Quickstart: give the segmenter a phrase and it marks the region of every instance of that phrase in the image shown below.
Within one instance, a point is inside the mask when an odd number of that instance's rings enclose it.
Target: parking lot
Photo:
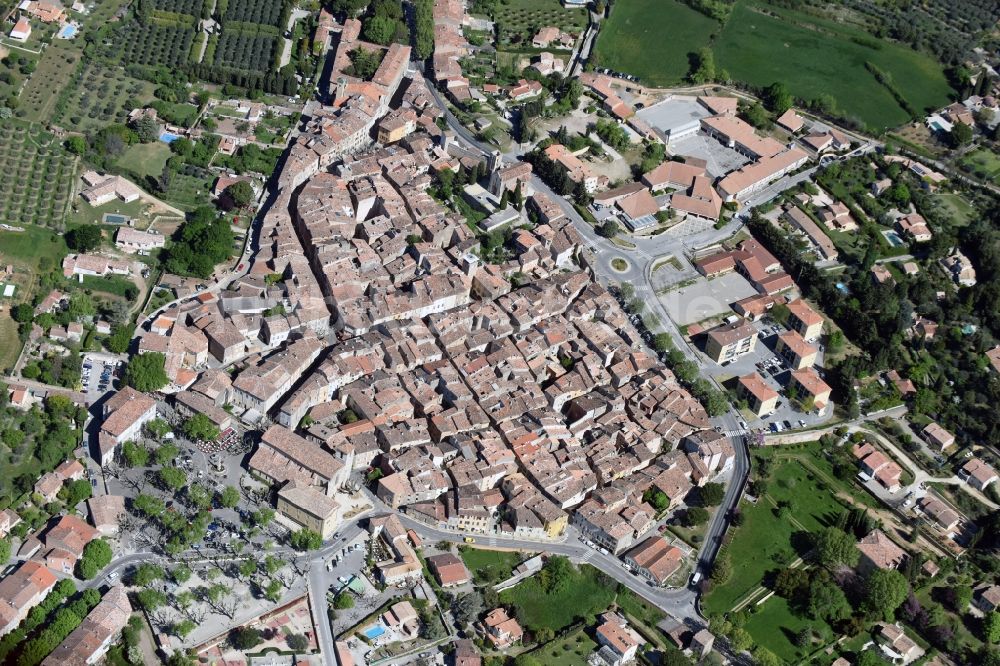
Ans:
[[[124,361],[108,354],[90,352],[85,354],[81,374],[81,379],[83,391],[92,401],[96,401],[102,396],[115,388],[124,368]]]
[[[742,276],[734,271],[711,279],[700,276],[693,278],[681,287],[662,293],[658,297],[673,321],[680,325],[689,325],[716,316],[734,314],[729,304],[757,293],[753,286]]]
[[[775,353],[778,336],[788,330],[781,325],[766,319],[751,324],[758,330],[759,337],[753,352],[739,357],[713,373],[718,380],[725,381],[756,372],[768,386],[782,394],[779,400],[777,410],[761,419],[755,418],[746,418],[748,428],[763,428],[772,432],[813,426],[824,422],[832,416],[832,408],[828,406],[822,413],[804,413],[794,408],[789,400],[782,393],[791,380],[791,370],[782,358]],[[824,373],[822,368],[823,352],[821,347],[816,363],[815,369],[822,377]],[[749,413],[744,410],[745,417]]]

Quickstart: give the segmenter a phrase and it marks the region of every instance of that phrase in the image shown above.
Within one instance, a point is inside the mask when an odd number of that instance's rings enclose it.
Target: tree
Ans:
[[[170,573],[171,579],[177,583],[182,584],[186,582],[191,578],[192,572],[190,568],[186,564],[180,563],[173,568]]]
[[[858,656],[856,662],[856,666],[890,666],[891,663],[882,658],[878,651],[874,650],[863,650]]]
[[[260,644],[263,640],[260,630],[252,627],[241,627],[231,631],[229,635],[229,641],[232,646],[241,651],[247,651]]]
[[[714,54],[710,48],[706,46],[699,49],[694,58],[692,71],[689,77],[693,83],[699,84],[713,81],[716,77],[716,71],[714,59]]]
[[[698,503],[702,506],[706,507],[717,506],[722,503],[725,493],[725,489],[723,485],[719,483],[707,483],[698,489],[697,494]]]
[[[198,412],[184,422],[183,429],[186,435],[192,440],[213,441],[219,437],[219,430],[206,415]]]
[[[575,570],[571,562],[567,557],[554,555],[547,560],[539,573],[539,582],[543,590],[550,594],[558,592],[565,588],[570,582],[575,575]]]
[[[345,591],[338,594],[334,601],[334,608],[341,610],[352,609],[355,605],[354,597],[349,593]]]
[[[155,451],[155,459],[158,464],[164,466],[171,465],[178,457],[180,450],[175,444],[167,443],[158,447]]]
[[[100,247],[103,239],[101,228],[95,225],[84,225],[75,227],[66,232],[64,236],[67,246],[72,249],[82,253],[90,252]]]
[[[290,634],[286,637],[286,641],[289,648],[297,652],[303,652],[308,648],[309,642],[307,637],[302,634]]]
[[[990,643],[996,643],[1000,642],[1000,612],[995,610],[988,613],[985,617],[983,623],[985,640]]]
[[[10,559],[12,548],[11,542],[9,538],[2,538],[0,541],[0,565],[6,564]]]
[[[763,99],[767,108],[777,116],[784,114],[792,105],[793,101],[792,96],[783,82],[775,82],[764,91]]]
[[[322,546],[322,536],[315,531],[304,528],[291,534],[290,543],[296,550],[304,551],[317,550]]]
[[[129,348],[132,338],[132,329],[123,325],[117,325],[112,330],[111,335],[106,338],[104,342],[106,348],[113,353],[120,354],[125,353]]]
[[[717,557],[712,566],[711,577],[712,582],[718,585],[724,584],[731,578],[733,570],[731,558],[727,552],[722,552]]]
[[[175,492],[179,490],[185,486],[187,482],[187,477],[185,471],[173,466],[166,466],[159,470],[158,477],[163,486]]]
[[[89,542],[84,547],[81,559],[76,562],[76,575],[82,579],[88,580],[97,576],[100,571],[110,563],[113,555],[111,547],[102,537]]]
[[[240,498],[240,493],[234,486],[226,486],[220,494],[219,499],[220,505],[226,508],[233,508],[238,505]]]
[[[150,116],[144,114],[133,124],[132,128],[135,132],[140,142],[145,143],[150,143],[158,140],[160,133],[160,129],[158,123]]]
[[[866,595],[862,605],[862,610],[868,615],[874,617],[881,617],[888,622],[893,621],[895,612],[907,597],[909,586],[904,576],[896,570],[876,570],[868,578],[866,582]]]
[[[157,565],[149,563],[142,563],[136,569],[132,577],[132,582],[134,586],[146,587],[158,580],[162,580],[165,574],[163,568]]]
[[[240,180],[226,188],[224,193],[236,208],[248,208],[254,201],[256,196],[250,183],[244,180]]]
[[[124,377],[126,384],[139,391],[146,392],[156,391],[167,385],[169,381],[165,371],[165,355],[157,352],[150,352],[133,356],[127,365]]]
[[[842,589],[827,575],[816,575],[809,586],[808,594],[807,611],[810,617],[817,620],[823,620],[829,623],[845,619],[851,615],[851,606]]]
[[[856,566],[860,553],[857,548],[855,538],[834,526],[829,526],[817,535],[815,551],[817,561],[824,566],[830,568],[842,565],[851,567]]]
[[[126,441],[122,446],[121,453],[122,459],[128,467],[144,467],[148,464],[150,453],[147,448],[132,441]]]
[[[173,624],[171,629],[172,629],[173,634],[183,639],[195,629],[197,625],[192,621],[188,619],[183,620]]]
[[[753,650],[752,654],[755,666],[781,666],[784,662],[769,650],[762,646],[758,646]]]
[[[481,595],[475,592],[470,592],[459,595],[452,604],[452,609],[456,619],[463,627],[474,622],[485,609]]]
[[[620,233],[620,225],[613,219],[609,219],[597,227],[598,234],[606,238],[613,238]]]
[[[968,125],[961,122],[956,122],[953,127],[949,135],[951,144],[955,147],[960,147],[969,144],[973,138],[973,129]]]
[[[682,522],[686,527],[694,527],[706,523],[709,518],[709,512],[705,509],[701,507],[690,507],[683,513]]]
[[[68,151],[76,155],[82,155],[86,152],[87,148],[86,140],[81,136],[76,135],[69,137],[64,144]]]

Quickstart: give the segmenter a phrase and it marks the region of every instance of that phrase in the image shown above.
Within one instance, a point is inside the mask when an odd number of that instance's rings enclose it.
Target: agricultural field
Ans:
[[[121,28],[115,38],[116,52],[119,61],[124,64],[133,64],[145,66],[164,66],[170,68],[177,68],[189,61],[192,43],[196,32],[194,28],[186,25],[161,25],[154,23],[143,24],[137,21],[132,21]]]
[[[9,120],[0,122],[0,160],[6,167],[6,177],[0,179],[0,221],[13,225],[29,225],[34,224],[59,229],[63,226],[67,205],[76,180],[77,159],[66,152],[54,136],[32,125]]]
[[[973,151],[962,157],[959,161],[959,166],[982,180],[990,181],[996,184],[1000,184],[1000,155],[989,149],[984,148]]]
[[[68,94],[74,74],[80,65],[82,54],[79,47],[71,41],[55,40],[46,49],[39,60],[36,68],[21,92],[17,115],[31,120],[48,119],[54,115],[60,94]]]
[[[726,69],[734,79],[764,87],[776,81],[784,81],[794,96],[810,100],[827,93],[835,99],[838,111],[857,118],[873,128],[880,129],[904,124],[910,119],[887,90],[864,68],[867,60],[892,76],[894,83],[916,112],[945,105],[951,91],[940,65],[931,58],[902,45],[876,40],[866,33],[815,17],[769,6],[767,10],[781,17],[765,16],[751,3],[739,2],[714,46],[717,67]]]
[[[215,50],[214,57],[214,65],[252,71],[267,71],[271,69],[276,57],[278,45],[278,40],[276,36],[269,34],[255,34],[224,28]]]
[[[601,31],[596,47],[600,65],[640,76],[647,83],[662,86],[680,84],[691,67],[687,56],[703,46],[712,46],[717,71],[725,70],[732,79],[762,87],[777,81],[785,82],[793,95],[809,101],[823,95],[832,96],[839,114],[854,117],[876,130],[905,124],[910,118],[889,92],[864,66],[868,61],[891,76],[893,83],[916,113],[947,104],[951,91],[939,62],[902,44],[872,38],[866,31],[820,17],[766,4],[766,15],[753,0],[738,0],[724,26],[674,0],[619,0]],[[652,26],[643,40],[643,24]]]
[[[0,54],[7,52],[0,62],[0,101],[5,101],[16,97],[22,86],[37,66],[38,57],[34,54],[17,49],[4,46],[0,48]]]
[[[709,36],[721,28],[718,22],[676,0],[617,0],[610,17],[603,24],[595,46],[599,66],[636,75],[644,82],[658,86],[666,86],[681,83],[690,69],[689,56],[707,43]]]
[[[215,13],[221,13],[221,21],[224,25],[232,22],[262,24],[282,28],[280,21],[284,3],[283,0],[225,0],[225,9],[222,13],[217,5]]]
[[[588,19],[586,10],[566,10],[558,0],[508,0],[497,7],[493,17],[498,26],[498,43],[499,47],[531,47],[531,39],[539,28],[546,26],[555,26],[565,31],[580,35],[586,28]]]
[[[122,69],[107,67],[92,61],[87,61],[77,79],[75,91],[68,96],[64,110],[54,119],[55,123],[71,131],[86,132],[94,131],[111,123],[122,120],[131,109],[129,103],[134,102],[136,106],[142,106],[153,99],[154,84],[127,76]]]

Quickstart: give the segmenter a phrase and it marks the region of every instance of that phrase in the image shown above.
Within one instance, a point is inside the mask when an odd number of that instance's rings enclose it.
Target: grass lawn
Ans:
[[[760,585],[769,571],[785,566],[803,554],[802,532],[814,532],[831,524],[843,509],[830,487],[797,458],[787,457],[783,447],[779,450],[767,449],[754,452],[755,461],[775,456],[767,493],[754,504],[744,502],[741,506],[745,523],[736,529],[727,547],[733,566],[733,575],[726,584],[714,587],[702,602],[707,613],[729,611],[738,601]],[[817,455],[818,443],[788,450],[787,455],[797,454],[821,471],[824,477],[833,478],[822,463],[827,462]],[[779,519],[776,504],[782,501],[790,502],[789,514]]]
[[[24,231],[18,232],[0,230],[0,256],[5,264],[10,260],[18,261],[32,268],[38,268],[39,259],[47,256],[53,267],[61,263],[63,257],[68,251],[61,237],[50,230],[36,226],[26,226]]]
[[[70,226],[78,224],[104,224],[103,220],[106,213],[121,214],[136,220],[135,227],[141,229],[147,229],[149,217],[145,213],[150,207],[148,203],[141,199],[126,203],[116,199],[97,207],[90,206],[80,198],[74,202],[76,209],[71,210],[67,218],[67,224]],[[108,232],[108,236],[113,238],[113,232]]]
[[[98,292],[125,297],[126,292],[130,286],[137,289],[136,285],[129,279],[118,276],[108,276],[104,277],[92,276],[84,276],[82,284],[85,289],[89,289]]]
[[[816,647],[800,648],[794,645],[792,640],[798,632],[807,627],[818,629],[826,625],[822,622],[815,622],[794,614],[784,598],[775,595],[759,607],[746,623],[745,628],[757,644],[763,646],[788,663],[802,663],[802,658]]]
[[[137,174],[142,177],[151,176],[155,178],[159,177],[171,153],[169,146],[160,140],[145,144],[134,144],[128,147],[117,161],[117,166]]]
[[[595,48],[600,66],[633,74],[647,83],[658,86],[666,86],[680,83],[690,70],[689,55],[708,43],[710,35],[721,27],[718,22],[676,0],[616,0],[610,17],[602,25]]]
[[[508,578],[515,567],[531,555],[515,551],[501,551],[467,547],[460,547],[460,556],[475,579],[477,572],[492,568],[494,576],[498,582]]]
[[[951,91],[940,65],[931,58],[906,47],[883,40],[877,40],[867,33],[825,19],[769,5],[766,10],[781,17],[768,16],[756,11],[752,2],[738,2],[714,47],[717,67],[726,69],[734,79],[765,87],[776,81],[784,81],[793,95],[811,100],[825,93],[833,96],[840,111],[857,117],[873,128],[880,129],[904,124],[909,118],[887,90],[864,67],[868,60],[890,74],[898,88],[917,113],[947,103]]]
[[[549,666],[577,666],[586,662],[588,655],[599,647],[582,628],[572,633],[547,644],[531,653],[535,657],[541,662]]]
[[[171,177],[170,184],[166,195],[160,198],[182,210],[192,211],[199,206],[209,204],[211,200],[211,190],[214,178],[210,177],[204,178],[174,173]]]
[[[959,194],[944,193],[935,196],[933,199],[953,221],[956,226],[967,226],[975,216],[976,212],[973,206]]]
[[[599,613],[608,608],[615,599],[615,585],[598,580],[599,572],[591,566],[582,566],[577,572],[558,592],[546,592],[541,587],[538,576],[531,577],[513,588],[503,591],[500,595],[501,603],[519,608],[525,627],[533,631],[547,626],[557,632],[571,624],[578,618]]]
[[[988,149],[978,149],[964,156],[959,162],[960,166],[981,179],[991,181],[995,184],[1000,184],[1000,155]]]
[[[22,346],[18,334],[18,326],[9,315],[5,308],[0,314],[0,372],[6,373],[15,363]]]

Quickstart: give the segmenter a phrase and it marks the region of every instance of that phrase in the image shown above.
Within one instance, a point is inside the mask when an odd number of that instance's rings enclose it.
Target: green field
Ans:
[[[460,551],[460,555],[466,566],[478,581],[479,574],[488,578],[499,582],[509,577],[513,569],[531,555],[515,551],[501,551],[464,547]]]
[[[942,211],[951,218],[956,226],[966,226],[972,221],[976,214],[975,208],[959,194],[947,193],[943,193],[934,196],[933,200]]]
[[[143,177],[148,176],[158,178],[171,154],[169,146],[160,140],[145,144],[136,143],[128,147],[117,161],[117,166]]]
[[[658,86],[667,86],[681,82],[690,69],[688,54],[696,51],[707,43],[710,35],[720,29],[720,24],[676,0],[617,0],[611,15],[602,26],[595,48],[599,66],[636,75],[644,82]]]
[[[576,631],[549,643],[531,653],[535,657],[542,663],[548,666],[577,666],[586,662],[588,655],[598,648],[597,644],[591,639],[582,628]]]
[[[875,38],[861,30],[809,14],[766,5],[767,16],[759,11],[752,0],[738,0],[725,27],[675,0],[618,0],[599,36],[596,47],[599,65],[637,75],[646,83],[659,86],[680,84],[690,68],[688,55],[709,44],[714,51],[717,72],[726,71],[732,79],[762,87],[782,80],[798,98],[811,100],[825,94],[832,96],[840,114],[855,117],[875,129],[897,126],[909,120],[907,113],[865,67],[866,60],[891,75],[893,82],[917,113],[947,104],[951,91],[940,63],[905,46]]]
[[[764,87],[776,81],[784,81],[795,96],[811,100],[823,94],[832,95],[840,112],[855,116],[876,129],[899,125],[910,119],[887,90],[865,69],[865,62],[870,61],[883,70],[891,74],[896,85],[917,112],[946,104],[951,91],[939,63],[904,46],[876,40],[866,33],[811,16],[768,6],[768,11],[778,13],[782,18],[766,16],[755,10],[751,4],[739,2],[714,48],[717,67],[725,68],[734,79]],[[878,50],[867,44],[880,44]]]
[[[962,157],[959,164],[963,169],[973,174],[977,177],[983,180],[991,181],[995,184],[1000,184],[1000,155],[988,149],[978,149]]]
[[[826,476],[826,468],[819,462],[826,462],[815,455],[819,444],[811,444],[793,453],[780,453],[772,449],[754,452],[755,461],[776,456],[766,494],[754,504],[745,501],[741,506],[745,524],[736,529],[727,547],[733,566],[733,575],[726,584],[715,586],[702,602],[707,613],[720,613],[728,611],[741,599],[761,584],[767,572],[786,566],[802,555],[805,541],[802,532],[815,532],[832,523],[843,509],[830,486],[795,457],[785,457],[798,454]],[[779,517],[777,505],[783,501],[789,504],[787,516]]]
[[[811,628],[829,633],[826,623],[812,621],[793,613],[784,598],[776,595],[757,608],[757,612],[751,615],[745,626],[757,645],[765,647],[787,663],[801,663],[802,649],[795,646],[791,639],[804,628]]]
[[[9,315],[6,309],[0,312],[0,372],[5,373],[13,366],[22,347],[18,334],[18,325]]]
[[[615,586],[599,579],[599,571],[589,566],[582,566],[575,574],[559,591],[547,592],[542,589],[538,576],[532,577],[514,587],[501,593],[500,598],[502,603],[519,609],[519,618],[527,629],[534,630],[546,627],[558,632],[580,618],[599,613],[608,608],[615,598]]]

